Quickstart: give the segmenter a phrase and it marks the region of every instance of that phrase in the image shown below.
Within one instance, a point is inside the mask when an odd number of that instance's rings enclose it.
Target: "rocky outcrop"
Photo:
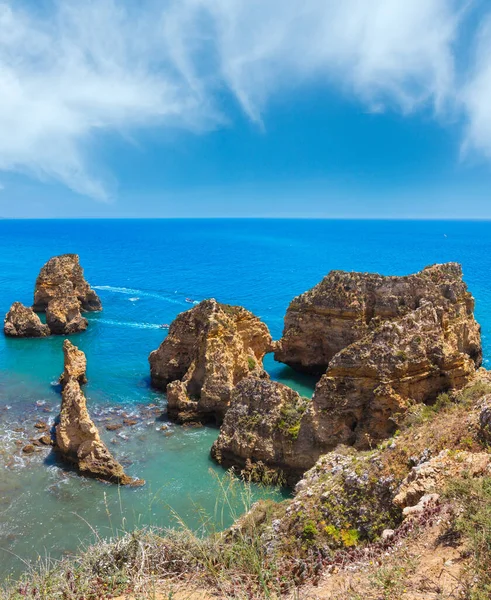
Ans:
[[[288,479],[298,477],[298,473],[311,467],[319,456],[341,445],[367,449],[394,433],[400,420],[410,405],[416,403],[432,403],[440,392],[461,388],[473,379],[482,359],[480,329],[473,316],[473,300],[461,278],[460,266],[452,264],[429,267],[417,275],[404,278],[382,278],[378,276],[366,276],[367,286],[361,274],[353,274],[354,282],[337,272],[329,276],[340,284],[331,288],[323,281],[325,294],[321,297],[333,305],[350,306],[358,316],[345,326],[344,335],[337,335],[341,330],[337,319],[333,338],[339,347],[343,338],[351,343],[327,359],[329,367],[317,384],[312,400],[295,426],[295,440],[278,429],[279,415],[284,408],[286,395],[274,381],[264,385],[251,382],[248,386],[238,387],[229,410],[230,420],[226,419],[212,455],[226,464],[242,465],[245,460],[263,462],[266,467],[281,470]],[[249,415],[244,431],[234,431],[233,421]],[[296,348],[296,361],[300,364],[307,355]],[[313,344],[316,349],[318,338],[312,333]],[[334,290],[339,290],[341,300],[336,300]],[[365,332],[362,338],[352,340],[361,331]],[[331,313],[327,327],[334,327]],[[320,327],[326,336],[329,329]],[[349,311],[343,316],[349,321]],[[307,310],[307,323],[311,315]]]
[[[180,314],[170,326],[168,335],[159,348],[149,355],[152,385],[167,391],[168,415],[179,422],[198,420],[221,422],[228,408],[234,387],[242,380],[249,377],[267,377],[262,366],[263,356],[272,349],[272,340],[267,326],[251,313],[242,307],[226,305],[211,299],[202,302],[190,310]]]
[[[422,301],[420,308],[395,321],[387,321],[365,337],[334,356],[326,373],[317,384],[309,413],[302,425],[310,437],[313,433],[316,444],[324,449],[331,449],[341,443],[366,448],[393,433],[397,428],[397,420],[413,402],[432,402],[440,392],[463,387],[475,374],[477,356],[480,361],[480,338],[479,327],[464,305],[435,306],[430,302]]]
[[[85,353],[79,349],[67,339],[65,339],[63,344],[64,362],[64,370],[59,380],[62,389],[70,379],[75,379],[80,385],[84,385],[87,381],[86,373],[87,363]]]
[[[212,447],[211,454],[214,459],[225,467],[236,467],[247,477],[254,479],[284,480],[291,484],[296,482],[304,471],[314,463],[318,456],[311,443],[305,444],[301,447],[297,442],[301,420],[311,399],[301,397],[297,392],[279,382],[252,377],[242,380],[233,391],[231,404],[220,430],[220,435]]]
[[[67,287],[72,289],[72,292],[80,304],[80,308],[83,312],[98,311],[102,309],[101,301],[95,291],[90,286],[84,277],[83,269],[80,265],[78,255],[74,254],[67,254],[53,257],[43,266],[37,278],[35,288],[33,309],[38,312],[46,311],[51,300],[67,295]]]
[[[116,461],[101,439],[97,428],[89,416],[86,405],[86,399],[81,388],[81,382],[85,381],[85,357],[82,352],[66,340],[64,346],[65,366],[63,376],[62,402],[59,420],[55,428],[56,450],[68,461],[75,465],[80,472],[84,475],[123,485],[143,485],[143,481],[134,479],[126,475],[120,463]]]
[[[414,467],[402,483],[394,499],[394,503],[401,508],[411,507],[417,505],[423,497],[436,492],[440,492],[445,489],[447,483],[461,477],[479,477],[491,475],[491,455],[486,452],[473,453],[464,451],[454,452],[443,450],[439,455]]]
[[[61,335],[67,335],[83,331],[88,327],[88,320],[81,316],[80,307],[80,303],[74,292],[73,285],[68,281],[61,284],[57,287],[58,296],[51,298],[46,309],[46,321],[51,333]]]
[[[462,279],[462,270],[458,263],[447,263],[428,267],[416,274],[405,276],[383,276],[376,274],[332,271],[315,287],[294,299],[290,304],[286,313],[283,336],[275,353],[275,359],[299,370],[323,374],[330,362],[338,352],[364,337],[379,326],[382,321],[398,319],[419,307],[422,300],[429,300],[437,306],[460,304],[468,314],[472,314],[474,301]],[[473,358],[476,363],[481,361],[480,346],[476,346]]]
[[[44,337],[49,335],[50,331],[47,325],[42,323],[38,315],[30,308],[25,306],[19,302],[14,302],[6,316],[4,322],[4,332],[6,336],[13,337]]]

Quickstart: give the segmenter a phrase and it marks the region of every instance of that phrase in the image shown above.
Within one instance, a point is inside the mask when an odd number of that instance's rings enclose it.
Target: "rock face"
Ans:
[[[5,317],[4,326],[4,332],[6,336],[13,337],[44,337],[50,334],[48,326],[42,323],[39,317],[35,314],[31,308],[25,306],[19,302],[14,303]]]
[[[226,420],[213,450],[213,457],[228,464],[242,465],[244,460],[261,461],[268,467],[279,469],[292,479],[313,465],[319,456],[341,444],[366,449],[395,432],[399,419],[412,403],[432,403],[440,392],[463,387],[473,378],[482,358],[480,328],[473,316],[473,299],[462,280],[460,266],[452,263],[430,267],[415,275],[404,278],[384,278],[370,275],[333,273],[295,304],[294,316],[290,311],[280,353],[288,353],[289,364],[311,369],[327,365],[327,370],[318,382],[313,397],[295,427],[295,440],[278,425],[280,412],[284,410],[286,395],[276,383],[269,382],[270,390],[256,383],[237,388]],[[234,431],[233,417],[237,422],[245,414],[245,431]],[[312,301],[313,311],[308,305],[301,315],[296,305]],[[315,327],[320,327],[321,337],[316,334]],[[313,359],[319,351],[323,359]],[[291,326],[293,315],[298,327]],[[325,310],[319,311],[317,300]]]
[[[290,304],[286,313],[283,336],[275,354],[275,359],[299,370],[321,374],[325,372],[330,362],[337,353],[374,330],[382,321],[397,319],[419,307],[422,300],[430,300],[436,305],[455,303],[462,305],[468,313],[472,313],[474,302],[463,281],[461,266],[456,263],[429,266],[416,274],[405,276],[383,276],[376,274],[332,271],[315,287],[294,299]],[[478,363],[481,359],[477,354],[474,358]]]
[[[51,298],[46,308],[46,320],[51,333],[61,335],[67,335],[83,331],[88,327],[88,320],[81,316],[80,307],[80,303],[74,292],[73,285],[68,281],[61,284],[57,287],[58,296]]]
[[[428,461],[414,467],[401,485],[394,499],[394,503],[401,508],[417,505],[421,498],[431,493],[440,492],[445,486],[445,482],[451,481],[456,478],[465,476],[472,477],[479,477],[491,474],[491,455],[486,452],[473,453],[464,451],[453,453],[448,450],[443,450],[439,455]]]
[[[465,307],[455,303],[444,307],[423,301],[420,307],[398,320],[385,322],[367,336],[344,349],[333,358],[326,373],[317,384],[309,413],[306,417],[305,428],[313,431],[316,444],[324,448],[333,448],[340,443],[366,448],[393,433],[397,428],[397,415],[402,415],[412,402],[432,402],[441,391],[462,388],[473,376],[481,361],[479,327]]]
[[[86,405],[86,399],[82,391],[80,382],[85,380],[85,355],[66,339],[64,345],[65,367],[63,377],[62,401],[59,421],[55,428],[56,436],[56,449],[62,454],[65,459],[74,464],[82,474],[122,485],[143,485],[142,481],[133,479],[125,474],[123,468],[113,457],[101,439],[97,428],[89,416]]]
[[[149,355],[152,385],[167,392],[169,416],[179,422],[198,420],[221,422],[229,405],[233,389],[242,379],[250,377],[267,377],[262,366],[263,356],[272,349],[272,339],[266,325],[244,308],[222,304],[210,299],[202,302],[190,310],[180,314],[170,326],[168,335],[159,348]]]
[[[80,265],[78,255],[74,254],[67,254],[53,257],[43,266],[36,281],[34,296],[34,300],[33,309],[38,312],[42,312],[46,310],[50,301],[66,294],[66,283],[71,284],[72,292],[78,300],[80,304],[80,308],[83,312],[98,311],[102,309],[101,302],[95,291],[91,289],[84,277],[83,270]]]
[[[76,346],[66,339],[63,344],[64,360],[64,371],[60,377],[60,383],[62,387],[71,379],[75,379],[81,386],[87,383],[86,370],[87,364],[86,357],[83,351],[79,350]]]
[[[317,457],[311,443],[301,447],[297,442],[302,416],[311,400],[302,397],[292,389],[278,382],[253,377],[242,380],[233,391],[231,404],[220,430],[220,435],[212,447],[211,454],[214,459],[225,467],[238,467],[247,476],[257,479],[266,479],[268,466],[274,466],[280,478],[292,483],[297,481],[302,473],[314,463]],[[276,476],[270,472],[269,477],[275,480]]]

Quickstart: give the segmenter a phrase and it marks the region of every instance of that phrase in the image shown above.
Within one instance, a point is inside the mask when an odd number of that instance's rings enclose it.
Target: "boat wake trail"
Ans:
[[[127,327],[141,329],[162,329],[162,326],[158,324],[141,322],[142,323],[134,322],[129,322],[119,321],[107,319],[103,319],[97,318],[99,319],[95,319],[96,322],[114,326]]]
[[[110,286],[93,286],[94,289],[132,296],[131,301],[135,301],[135,298],[139,299],[143,297],[154,298],[162,300],[174,304],[182,305],[186,303],[184,300],[177,297],[173,297],[168,294],[154,291],[144,290],[131,288]]]

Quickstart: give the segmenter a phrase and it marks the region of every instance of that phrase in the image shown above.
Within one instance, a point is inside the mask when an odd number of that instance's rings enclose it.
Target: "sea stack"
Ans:
[[[222,422],[229,405],[233,389],[242,379],[250,377],[267,377],[262,364],[263,356],[272,350],[272,338],[266,325],[257,317],[242,307],[222,304],[211,298],[202,302],[188,311],[181,313],[172,323],[167,336],[158,349],[151,353],[149,357],[152,385],[167,392],[169,417],[179,422],[196,421],[209,421]]]
[[[316,387],[311,401],[305,405],[282,391],[278,384],[238,386],[211,456],[225,464],[243,467],[246,461],[259,461],[269,468],[280,470],[290,479],[312,466],[319,456],[341,444],[366,449],[393,434],[408,407],[415,403],[432,403],[440,392],[461,388],[473,379],[482,359],[480,328],[473,315],[474,301],[463,280],[460,265],[450,263],[429,267],[417,274],[404,277],[383,277],[379,275],[335,272],[327,277],[315,288],[293,301],[286,319],[284,336],[276,356],[303,370],[326,368]]]
[[[11,337],[44,337],[51,334],[68,335],[84,331],[88,325],[88,321],[82,316],[81,312],[98,311],[102,309],[100,299],[84,278],[83,271],[79,263],[79,258],[75,253],[52,257],[42,268],[36,282],[34,296],[34,305],[31,309],[16,301],[12,306],[4,321],[4,334]],[[41,321],[35,312],[46,312],[46,326]]]
[[[68,293],[74,294],[80,305],[80,311],[85,312],[98,311],[102,310],[102,305],[98,296],[85,279],[83,270],[80,264],[78,254],[66,254],[52,257],[42,268],[37,278],[35,286],[33,310],[37,312],[45,312],[50,301]]]
[[[144,485],[143,481],[134,479],[126,475],[120,463],[116,461],[101,439],[97,428],[89,416],[86,405],[86,399],[81,388],[81,382],[86,381],[85,370],[86,361],[84,354],[67,339],[63,344],[64,358],[64,372],[62,378],[62,401],[59,421],[55,428],[56,448],[64,459],[75,465],[81,474],[121,485]]]
[[[6,316],[4,322],[4,332],[7,337],[26,337],[28,338],[43,337],[50,335],[50,331],[48,325],[42,323],[38,315],[29,307],[24,306],[21,302],[14,302]]]

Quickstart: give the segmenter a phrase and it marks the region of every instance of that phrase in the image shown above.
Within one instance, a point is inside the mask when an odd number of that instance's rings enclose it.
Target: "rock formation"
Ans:
[[[249,377],[241,381],[233,391],[230,407],[225,416],[218,438],[212,447],[211,453],[213,458],[225,467],[238,467],[245,475],[254,479],[268,479],[268,467],[273,466],[279,475],[269,473],[269,479],[284,479],[291,483],[296,482],[304,471],[312,465],[318,457],[312,444],[305,444],[301,448],[297,442],[301,420],[311,400],[302,397],[292,389],[278,382],[254,377]]]
[[[318,457],[342,444],[366,449],[394,433],[400,419],[412,403],[432,403],[439,393],[451,389],[459,389],[472,379],[481,362],[480,328],[473,316],[473,299],[462,280],[460,266],[452,263],[430,267],[413,276],[397,278],[335,272],[326,278],[315,293],[309,291],[299,303],[320,299],[323,312],[313,303],[315,310],[306,305],[302,314],[295,308],[296,329],[291,325],[293,316],[289,315],[280,353],[288,353],[289,364],[311,368],[327,365],[327,370],[318,382],[311,402],[303,407],[304,413],[295,425],[295,440],[283,427],[277,427],[288,396],[282,389],[281,384],[251,382],[236,389],[229,412],[213,450],[213,456],[226,464],[244,465],[244,460],[261,461],[266,467],[281,470],[290,479],[312,466]],[[234,431],[234,418],[236,430],[238,422],[243,423],[244,431]],[[314,359],[316,352],[324,352],[322,360]],[[319,327],[323,336],[316,336],[315,327]],[[307,344],[312,339],[313,349]],[[321,337],[327,341],[320,345]]]
[[[4,332],[6,336],[13,337],[44,337],[50,334],[48,326],[42,323],[38,315],[30,308],[25,306],[19,302],[14,302],[6,316],[4,322]]]
[[[51,298],[48,303],[46,310],[46,321],[51,333],[61,335],[67,335],[83,331],[88,327],[88,320],[81,316],[80,307],[80,303],[76,296],[71,282],[67,281],[60,284],[57,288],[58,295]]]
[[[85,355],[67,340],[65,340],[64,349],[65,366],[63,376],[62,402],[59,421],[55,428],[56,448],[64,458],[75,465],[82,474],[122,485],[143,485],[143,481],[133,479],[125,474],[122,466],[113,457],[101,439],[97,428],[89,416],[86,405],[86,399],[82,391],[80,383],[85,380]]]
[[[87,383],[86,371],[87,363],[85,354],[67,339],[65,339],[63,344],[64,360],[64,371],[60,377],[59,381],[62,388],[72,378],[76,380],[81,385]]]
[[[33,309],[38,312],[42,312],[46,310],[50,301],[66,294],[67,292],[67,283],[71,284],[73,293],[80,303],[80,308],[82,312],[98,311],[102,309],[101,301],[95,291],[90,286],[84,277],[83,270],[80,265],[78,255],[74,254],[66,254],[53,257],[43,266],[37,278],[35,288]]]
[[[159,348],[149,355],[152,385],[167,392],[169,417],[181,422],[199,420],[203,421],[214,420],[221,422],[229,405],[233,389],[242,379],[250,377],[267,377],[262,366],[263,356],[272,349],[272,340],[267,326],[245,308],[222,304],[210,299],[179,315],[170,326],[168,335]]]
[[[4,331],[6,335],[18,337],[43,337],[51,334],[67,335],[83,331],[88,327],[88,320],[81,316],[81,311],[96,311],[102,308],[100,300],[84,278],[82,269],[79,263],[79,258],[75,253],[52,257],[42,268],[36,282],[33,309],[28,308],[17,302],[13,304],[5,318]],[[46,326],[42,323],[33,311],[46,312]]]
[[[491,455],[486,452],[479,452],[473,453],[464,451],[454,452],[443,450],[439,455],[414,467],[402,483],[394,499],[394,503],[402,508],[415,506],[426,495],[444,490],[446,483],[460,477],[479,477],[491,475]]]
[[[474,301],[462,279],[462,270],[458,263],[447,263],[428,267],[416,274],[405,276],[382,276],[377,274],[336,271],[332,271],[315,287],[295,298],[290,304],[286,313],[283,336],[275,351],[275,359],[299,370],[321,374],[325,372],[330,362],[339,351],[370,333],[383,321],[397,319],[419,307],[422,300],[427,299],[439,307],[451,303],[463,305],[468,314],[472,313]],[[479,363],[480,357],[475,355],[474,360]]]
[[[344,349],[333,358],[326,373],[317,384],[309,413],[306,417],[305,428],[313,430],[316,446],[331,449],[340,443],[366,448],[393,433],[397,428],[397,418],[403,414],[412,402],[432,402],[440,392],[463,387],[474,375],[481,356],[479,327],[471,314],[461,304],[450,304],[445,307],[422,301],[420,307],[398,320],[385,322],[367,336]]]

